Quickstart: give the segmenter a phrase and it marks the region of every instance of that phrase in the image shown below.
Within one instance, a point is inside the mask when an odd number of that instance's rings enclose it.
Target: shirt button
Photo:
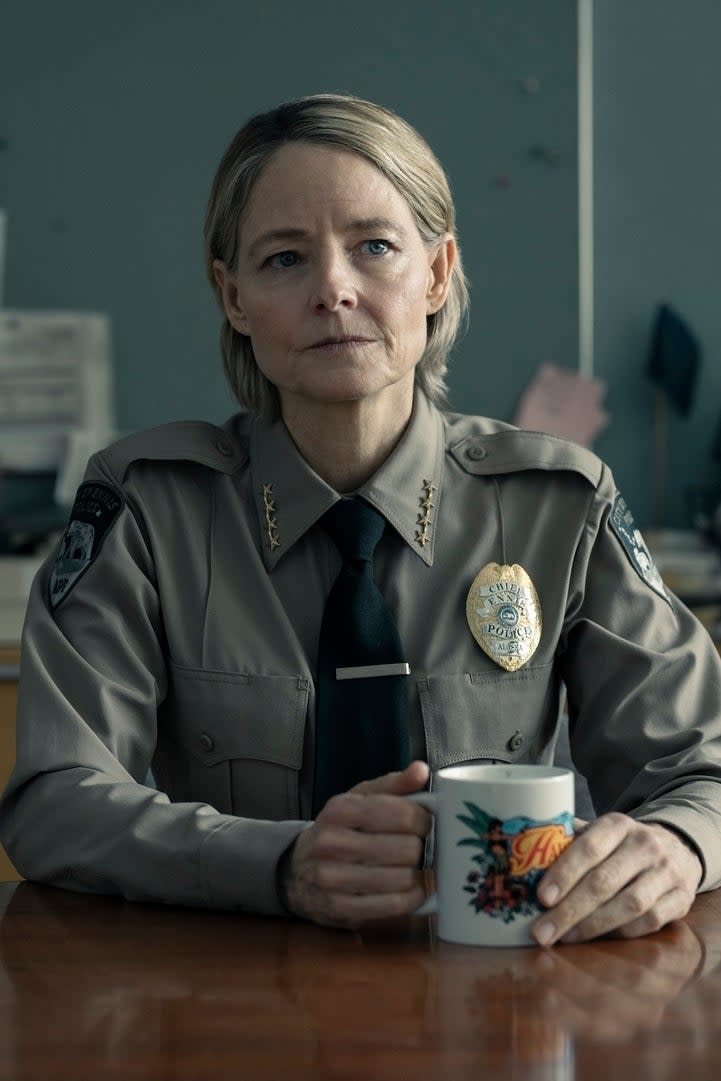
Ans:
[[[233,449],[228,443],[221,440],[216,441],[216,448],[223,456],[227,457],[231,457],[233,454]]]
[[[524,745],[524,737],[518,730],[509,738],[507,745],[510,751],[515,752],[519,750]]]
[[[485,458],[487,454],[487,450],[483,447],[476,444],[472,444],[466,449],[465,454],[467,458],[473,461],[479,461]]]
[[[215,746],[215,740],[208,733],[203,733],[200,737],[199,741],[203,749],[207,751],[212,751]]]

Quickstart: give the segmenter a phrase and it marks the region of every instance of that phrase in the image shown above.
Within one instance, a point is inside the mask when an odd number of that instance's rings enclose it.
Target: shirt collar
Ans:
[[[397,446],[373,477],[359,489],[359,494],[380,511],[415,553],[429,566],[433,563],[438,515],[442,484],[445,446],[445,435],[442,415],[416,387],[413,411],[410,422]]]
[[[416,388],[412,417],[398,445],[376,473],[358,492],[381,513],[425,564],[432,566],[444,460],[444,429],[442,416]],[[301,456],[283,422],[279,420],[271,424],[255,417],[250,434],[250,453],[253,494],[259,519],[263,556],[266,568],[271,571],[281,557],[339,498],[339,494],[317,474]]]
[[[300,454],[282,420],[269,424],[256,416],[253,422],[250,437],[250,453],[253,494],[258,514],[263,555],[266,568],[270,571],[285,553],[338,499],[338,493],[315,472]]]

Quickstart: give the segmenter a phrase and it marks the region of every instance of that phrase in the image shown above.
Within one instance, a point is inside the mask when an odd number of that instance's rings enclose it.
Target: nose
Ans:
[[[330,251],[317,261],[313,278],[312,306],[317,311],[336,311],[340,309],[353,309],[357,304],[357,296],[352,269],[343,253]]]

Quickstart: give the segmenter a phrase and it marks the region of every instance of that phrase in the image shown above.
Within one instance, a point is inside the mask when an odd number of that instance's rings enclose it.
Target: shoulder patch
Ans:
[[[610,527],[620,542],[631,564],[643,581],[665,600],[670,603],[667,592],[660,573],[654,563],[644,539],[637,528],[632,514],[621,495],[617,492],[609,519]]]
[[[105,537],[115,521],[123,505],[123,499],[112,487],[99,481],[84,482],[79,488],[70,515],[70,520],[61,540],[49,584],[49,607],[53,612],[67,596],[80,578],[97,557]]]

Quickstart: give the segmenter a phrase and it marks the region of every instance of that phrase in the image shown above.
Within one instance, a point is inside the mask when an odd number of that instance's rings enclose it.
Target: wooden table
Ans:
[[[385,922],[358,933],[326,930],[296,921],[127,903],[119,899],[87,896],[21,882],[0,885],[0,1078],[4,1081],[326,1081],[461,1081],[567,1081],[645,1081],[710,1081],[721,1076],[721,891],[700,896],[688,918],[653,936],[629,942],[609,941],[544,950],[463,948],[437,941],[429,918]]]
[[[0,792],[4,789],[15,761],[15,718],[20,656],[19,647],[0,646]],[[20,878],[1,846],[0,849],[0,879]]]

